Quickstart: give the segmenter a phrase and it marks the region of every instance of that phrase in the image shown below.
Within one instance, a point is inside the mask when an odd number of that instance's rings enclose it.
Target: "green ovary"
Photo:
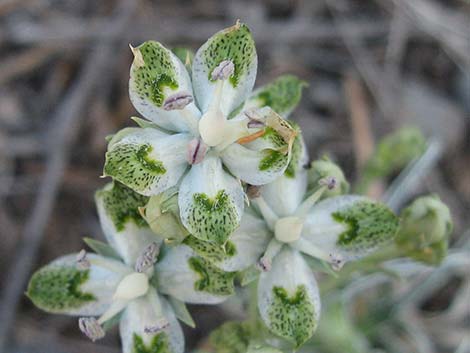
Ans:
[[[162,332],[157,334],[153,337],[149,346],[145,345],[144,341],[143,341],[142,337],[134,333],[133,338],[133,349],[132,353],[171,353],[166,333]]]
[[[195,290],[200,291],[207,292],[211,294],[223,296],[234,294],[234,284],[233,282],[236,272],[225,272],[216,267],[209,262],[200,257],[191,257],[188,261],[191,269],[199,275],[200,279],[195,282]]]
[[[120,143],[113,146],[111,150],[106,153],[106,160],[104,170],[105,174],[110,176],[136,191],[141,192],[147,189],[158,182],[161,176],[167,172],[162,162],[151,158],[150,154],[154,148],[148,144],[139,145],[133,144]]]
[[[269,327],[272,332],[294,343],[297,348],[311,337],[315,330],[317,325],[315,309],[313,304],[308,298],[306,289],[304,285],[299,285],[296,290],[293,296],[289,296],[286,290],[281,287],[273,287],[273,301],[269,313]]]
[[[356,204],[344,210],[332,214],[333,218],[340,223],[346,224],[348,229],[340,234],[337,243],[339,246],[349,250],[364,250],[373,249],[380,245],[393,239],[398,227],[398,219],[390,209],[383,204],[365,201]]]
[[[236,228],[239,222],[239,218],[237,209],[224,190],[220,190],[213,199],[202,193],[197,193],[193,195],[193,204],[189,212],[189,217],[187,221],[190,232],[199,239],[216,243],[220,245],[224,244],[229,236]]]
[[[139,96],[143,100],[148,99],[152,101],[156,106],[161,107],[165,98],[163,91],[164,87],[168,87],[174,90],[178,88],[178,84],[176,78],[176,71],[171,58],[170,53],[157,42],[152,41],[148,41],[137,48],[142,55],[145,65],[141,66],[134,65],[131,74],[135,78],[134,88]]]
[[[97,192],[97,197],[102,197],[105,209],[115,226],[117,231],[123,231],[127,222],[132,221],[139,227],[145,227],[147,224],[140,214],[138,208],[146,205],[149,198],[136,193],[136,192],[117,182],[114,182],[112,188],[107,188]]]
[[[80,286],[88,280],[89,276],[89,270],[85,270],[81,271],[72,267],[67,268],[61,267],[46,266],[34,274],[29,282],[27,295],[38,308],[50,312],[60,313],[69,311],[74,309],[78,309],[84,305],[95,300],[95,297],[91,294],[80,291]]]
[[[214,69],[224,60],[231,60],[234,65],[234,74],[228,79],[234,88],[238,85],[242,77],[247,75],[251,65],[256,55],[255,45],[248,27],[242,23],[239,26],[236,25],[216,34],[213,38],[209,40],[207,47],[204,51],[203,56],[208,69],[208,79],[211,80],[211,76]]]

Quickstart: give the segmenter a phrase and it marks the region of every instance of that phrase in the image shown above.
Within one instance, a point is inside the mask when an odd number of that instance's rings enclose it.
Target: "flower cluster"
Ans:
[[[134,57],[130,71],[129,94],[135,108],[146,119],[132,118],[139,126],[121,130],[109,139],[103,173],[114,180],[97,192],[95,199],[100,222],[108,244],[92,239],[84,240],[96,253],[81,252],[62,257],[43,267],[31,277],[27,294],[36,306],[46,311],[79,316],[78,324],[81,331],[94,341],[103,337],[109,328],[118,323],[124,353],[163,352],[184,353],[184,337],[177,319],[195,326],[184,303],[217,304],[234,294],[234,280],[239,278],[242,286],[256,282],[259,321],[275,336],[298,348],[312,336],[319,322],[321,306],[319,287],[313,273],[318,269],[334,274],[347,262],[357,260],[392,242],[400,226],[399,218],[383,204],[359,195],[347,195],[349,185],[339,167],[326,158],[310,163],[299,127],[287,119],[300,99],[304,82],[288,74],[252,92],[257,69],[257,55],[253,39],[247,26],[238,22],[233,26],[216,33],[193,55],[179,56],[159,43],[150,41],[131,49]],[[244,326],[236,325],[224,331],[241,331],[253,351],[279,352],[264,345],[262,337],[247,338],[254,333]],[[403,235],[397,242],[416,252],[421,249]],[[444,240],[431,234],[428,242],[431,247]],[[402,226],[418,232],[409,221]],[[435,200],[434,208],[444,208]],[[419,217],[419,212],[409,211],[414,216]]]

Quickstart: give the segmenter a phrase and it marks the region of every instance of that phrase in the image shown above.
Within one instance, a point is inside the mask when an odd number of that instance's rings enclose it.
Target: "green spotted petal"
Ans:
[[[184,302],[198,304],[216,304],[222,302],[234,293],[234,272],[224,272],[213,265],[208,261],[200,257],[189,247],[185,245],[180,245],[170,249],[160,261],[156,264],[156,274],[158,283],[158,287],[160,292],[174,297]]]
[[[292,111],[293,111],[300,101],[302,94],[302,89],[307,86],[307,83],[292,75],[284,75],[279,77],[272,82],[255,90],[245,104],[244,109],[257,108],[261,108],[265,106],[269,106],[280,115],[287,118]]]
[[[186,158],[188,142],[192,139],[189,134],[183,134],[167,135],[155,129],[149,128],[131,128],[127,132],[112,139],[108,147],[104,169],[104,175],[109,176],[143,195],[149,196],[157,194],[175,185],[185,171],[188,165]]]
[[[181,219],[184,225],[192,235],[201,240],[215,243],[221,245],[225,243],[233,231],[238,227],[244,208],[244,193],[239,181],[223,170],[221,160],[217,157],[208,155],[201,163],[192,166],[190,171],[184,178],[181,184],[179,194],[179,203]]]
[[[134,60],[130,72],[129,90],[130,98],[135,108],[147,119],[166,129],[173,131],[190,131],[191,127],[187,125],[187,120],[183,119],[180,110],[167,110],[163,109],[163,102],[170,96],[179,93],[187,93],[192,95],[192,88],[189,75],[184,65],[177,57],[177,56],[157,42],[153,41],[148,41],[137,47],[132,49],[134,56]],[[194,103],[189,103],[185,109],[185,113],[193,116],[197,119],[200,114]]]
[[[107,184],[103,189],[96,192],[95,199],[102,228],[108,242],[116,251],[127,265],[133,266],[135,262],[147,245],[153,242],[161,242],[161,239],[156,236],[151,230],[139,212],[139,208],[145,206],[148,201],[148,197],[143,196],[117,182]]]
[[[239,178],[243,181],[252,185],[263,185],[272,182],[286,171],[291,160],[292,154],[292,150],[297,133],[290,123],[284,120],[275,112],[270,107],[266,107],[251,113],[255,118],[264,123],[266,127],[262,136],[250,142],[242,144],[234,143],[230,145],[222,151],[221,156],[225,166],[229,169],[231,173]]]
[[[309,213],[303,226],[302,238],[328,254],[341,254],[344,260],[350,260],[364,256],[393,240],[398,227],[398,219],[392,211],[385,205],[360,196],[348,195],[329,198],[315,205]]]
[[[282,251],[275,257],[270,271],[261,273],[258,286],[258,307],[262,319],[271,332],[291,342],[295,347],[299,347],[311,337],[316,329],[320,314],[320,300],[318,286],[312,273],[299,252],[285,246]]]
[[[185,239],[184,243],[192,248],[198,255],[211,262],[218,267],[225,271],[240,271],[254,265],[265,251],[268,243],[272,236],[264,221],[257,216],[248,208],[244,213],[240,222],[240,226],[231,236],[224,246],[199,240],[194,237],[189,237]]]
[[[214,69],[224,60],[231,60],[234,65],[234,72],[224,84],[222,95],[221,110],[226,117],[247,98],[251,92],[255,82],[257,66],[257,57],[255,45],[249,29],[245,24],[238,23],[221,31],[212,36],[196,53],[192,67],[192,71],[193,85],[198,104],[202,112],[206,112],[214,95],[216,82],[211,80],[211,75]]]
[[[123,275],[109,269],[114,268],[124,273],[128,270],[122,263],[93,254],[87,255],[90,261],[96,260],[105,266],[92,265],[88,270],[77,269],[76,260],[77,254],[71,254],[59,258],[35,272],[30,280],[26,294],[37,307],[47,312],[81,316],[98,315],[103,314],[111,303],[113,294]]]
[[[123,353],[184,353],[184,338],[182,330],[169,303],[163,297],[159,297],[154,288],[150,288],[146,296],[134,300],[129,303],[120,321],[120,333],[122,344]],[[157,333],[146,333],[145,328],[157,325],[161,319],[166,319],[169,323],[168,327]]]

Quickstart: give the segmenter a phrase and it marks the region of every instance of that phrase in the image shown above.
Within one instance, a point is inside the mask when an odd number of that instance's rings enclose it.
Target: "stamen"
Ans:
[[[105,331],[96,319],[97,318],[91,317],[84,317],[78,319],[79,328],[88,338],[94,342],[104,337],[105,335]]]
[[[160,247],[159,246],[156,242],[153,242],[147,246],[142,253],[138,258],[136,262],[135,267],[136,272],[142,273],[152,266],[156,262],[158,254],[159,254]]]
[[[247,127],[250,128],[261,128],[265,126],[266,124],[258,118],[255,110],[251,109],[252,110],[246,110],[244,113],[245,116],[248,117],[249,121],[248,120]]]
[[[295,215],[302,218],[305,217],[310,210],[321,197],[326,190],[330,190],[334,189],[337,185],[337,180],[333,177],[330,176],[320,179],[319,183],[320,187],[311,195],[305,200],[302,203],[298,208],[295,213]]]
[[[337,186],[337,180],[335,177],[331,176],[327,176],[327,177],[320,179],[318,183],[322,186],[325,186],[329,189],[327,190],[332,190],[336,188]]]
[[[147,326],[144,328],[144,332],[148,334],[154,334],[162,331],[170,326],[170,324],[167,319],[163,318],[161,319],[159,319],[155,324],[151,326]]]
[[[91,264],[87,257],[87,252],[83,249],[77,254],[76,261],[76,265],[77,269],[82,270],[86,270],[90,268],[91,266]]]
[[[278,216],[275,213],[266,202],[262,196],[260,196],[252,201],[258,206],[258,207],[263,217],[267,224],[269,229],[273,231],[275,226],[276,221],[278,220]]]
[[[218,80],[225,80],[232,76],[234,72],[234,64],[232,61],[228,60],[224,60],[212,71],[211,78],[213,81]]]
[[[258,269],[264,272],[267,272],[271,270],[272,266],[272,261],[273,259],[280,251],[282,249],[283,243],[279,242],[277,239],[273,238],[269,243],[267,247],[267,249],[263,256],[260,258],[257,264]]]
[[[163,109],[167,111],[174,110],[180,110],[184,109],[187,105],[193,102],[193,97],[189,92],[183,91],[170,96],[165,100],[163,105]]]
[[[341,270],[345,263],[345,260],[341,254],[335,253],[337,254],[333,253],[329,255],[330,257],[330,262],[333,269],[333,270],[337,271]]]
[[[261,193],[261,186],[253,185],[248,184],[246,189],[246,193],[249,199],[254,199],[260,197]]]
[[[265,130],[261,130],[259,131],[244,137],[240,138],[236,141],[239,144],[246,144],[253,141],[262,136],[265,134]]]
[[[189,164],[193,165],[202,162],[208,149],[208,146],[200,139],[193,139],[188,143],[187,156],[187,160]]]

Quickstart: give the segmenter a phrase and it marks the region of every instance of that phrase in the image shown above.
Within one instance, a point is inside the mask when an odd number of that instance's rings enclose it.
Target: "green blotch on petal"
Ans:
[[[268,126],[265,130],[264,134],[262,136],[263,139],[268,141],[272,144],[273,148],[282,148],[287,146],[287,145],[285,141],[281,135],[273,128]]]
[[[209,39],[207,47],[203,53],[204,60],[208,68],[208,79],[212,81],[211,76],[214,69],[224,60],[231,60],[234,64],[234,74],[230,76],[229,81],[233,87],[237,87],[240,81],[243,77],[248,75],[251,65],[256,56],[255,44],[248,27],[244,24],[237,24],[216,34]]]
[[[163,91],[164,87],[168,87],[174,90],[178,88],[178,83],[176,77],[176,71],[171,58],[170,52],[159,43],[154,41],[148,41],[133,50],[141,53],[143,64],[136,57],[131,74],[135,77],[135,90],[142,100],[148,99],[153,102],[156,106],[161,107],[165,98]]]
[[[293,142],[291,152],[291,158],[285,172],[285,176],[291,178],[295,178],[298,168],[302,168],[304,166],[299,166],[299,162],[302,157],[303,153],[303,149],[302,138],[300,129],[297,124],[291,123],[294,128],[298,133]]]
[[[308,84],[292,75],[285,75],[278,78],[271,83],[261,88],[259,92],[252,98],[250,100],[259,100],[259,107],[267,106],[271,107],[277,114],[284,115],[290,113],[300,101],[302,93],[302,89]]]
[[[155,184],[159,180],[161,175],[165,174],[166,170],[162,162],[149,157],[154,147],[148,144],[139,145],[132,143],[115,143],[106,154],[106,160],[104,170],[105,175],[111,176],[120,182],[138,192],[144,191],[151,185]]]
[[[249,324],[241,322],[227,322],[212,332],[209,338],[211,344],[217,353],[246,353],[250,341],[251,333]]]
[[[296,347],[300,346],[312,336],[317,326],[315,308],[312,302],[308,298],[306,289],[304,285],[299,285],[296,290],[293,296],[289,296],[286,290],[281,287],[273,287],[273,302],[270,309],[269,314],[270,323],[269,327],[272,332],[294,343]]]
[[[205,241],[200,240],[193,236],[189,236],[182,242],[189,246],[200,256],[206,259],[215,263],[219,263],[231,257],[235,256],[236,252],[236,247],[231,241],[227,241],[223,246]]]
[[[337,221],[348,226],[347,230],[341,233],[337,241],[338,245],[348,250],[365,250],[374,248],[388,241],[393,239],[398,228],[399,221],[395,214],[386,206],[382,204],[366,201],[362,201],[343,210],[333,213],[332,217]]]
[[[30,280],[27,291],[27,295],[37,307],[45,311],[59,313],[79,308],[86,304],[95,300],[95,297],[90,293],[85,293],[80,290],[80,286],[88,280],[89,276],[89,270],[79,270],[73,267],[61,267],[52,265],[44,267],[35,273]]]
[[[232,201],[224,190],[220,190],[213,199],[203,193],[197,193],[193,195],[193,205],[190,211],[189,220],[191,227],[192,234],[199,239],[212,242],[219,244],[224,244],[229,236],[238,227],[238,213],[236,208]]]
[[[260,161],[258,167],[259,171],[277,170],[282,169],[286,164],[288,159],[287,155],[281,152],[275,150],[269,149],[265,149],[267,150],[262,151],[263,157]]]
[[[133,349],[132,353],[170,353],[172,352],[169,346],[167,335],[162,332],[157,334],[153,337],[149,346],[145,345],[144,341],[143,341],[142,337],[134,333],[133,338]]]
[[[230,295],[234,293],[234,283],[233,283],[236,272],[226,272],[216,267],[206,260],[200,257],[192,257],[188,260],[190,268],[200,276],[200,279],[195,282],[195,290],[206,292],[216,295],[225,296]]]
[[[104,206],[108,215],[113,222],[117,231],[123,231],[127,222],[134,222],[139,227],[146,227],[147,224],[140,214],[138,208],[146,205],[149,198],[141,195],[135,192],[131,189],[117,182],[114,182],[111,188],[107,188],[97,191],[96,196],[102,198]]]

